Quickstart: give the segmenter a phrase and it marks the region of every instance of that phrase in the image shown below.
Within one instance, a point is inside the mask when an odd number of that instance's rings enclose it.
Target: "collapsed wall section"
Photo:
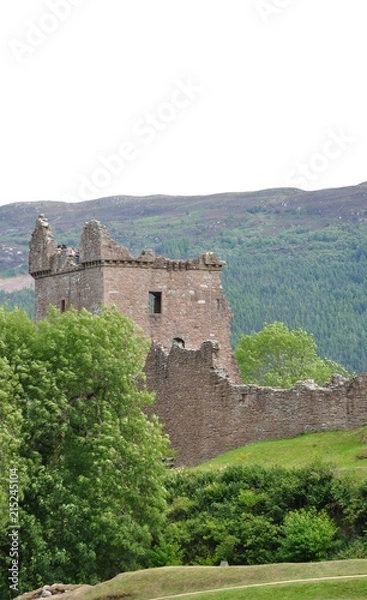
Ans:
[[[288,390],[250,385],[236,385],[218,370],[218,348],[209,341],[202,344],[197,352],[174,347],[169,353],[161,345],[155,345],[147,360],[146,369],[148,387],[156,392],[156,399],[153,409],[162,421],[170,436],[172,448],[178,452],[176,465],[195,465],[227,451],[257,441],[288,438],[309,432],[350,429],[367,424],[367,373],[348,380],[338,379],[324,387],[320,387],[311,382],[303,382]]]

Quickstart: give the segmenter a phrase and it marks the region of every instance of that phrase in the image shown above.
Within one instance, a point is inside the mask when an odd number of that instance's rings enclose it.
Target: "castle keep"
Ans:
[[[236,379],[237,375],[230,345],[230,311],[222,290],[221,270],[224,263],[210,251],[192,260],[172,260],[156,255],[150,250],[144,251],[137,257],[132,256],[127,248],[120,246],[110,238],[105,227],[95,220],[88,222],[82,230],[79,248],[75,249],[56,244],[51,228],[46,218],[41,215],[37,220],[30,244],[29,270],[35,281],[35,318],[40,319],[45,318],[50,304],[65,312],[71,305],[76,309],[85,308],[93,313],[98,313],[103,305],[108,307],[114,305],[142,328],[146,336],[168,348],[174,345],[197,350],[205,340],[213,340],[219,344],[221,365]]]
[[[354,428],[367,424],[367,373],[349,380],[338,377],[322,388],[311,382],[300,383],[289,390],[238,384],[238,375],[230,346],[230,311],[222,291],[220,278],[223,261],[210,252],[191,260],[171,260],[146,251],[136,258],[109,237],[106,228],[94,220],[84,225],[78,250],[57,245],[47,220],[42,215],[38,218],[30,244],[29,269],[35,280],[36,318],[41,319],[46,315],[49,306],[54,305],[64,312],[69,306],[98,313],[103,305],[114,305],[139,325],[153,342],[145,367],[148,388],[157,394],[153,409],[164,425],[177,456],[176,465],[194,465],[231,449],[257,441],[291,437],[307,432]]]

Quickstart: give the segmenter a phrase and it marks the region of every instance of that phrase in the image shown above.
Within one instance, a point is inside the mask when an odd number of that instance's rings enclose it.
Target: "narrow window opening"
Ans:
[[[219,311],[221,307],[221,304],[220,299],[217,298],[216,301],[216,310]]]
[[[62,313],[66,311],[66,303],[65,299],[62,299],[61,302],[61,311]]]
[[[185,342],[182,338],[176,337],[174,339],[173,337],[172,344],[173,346],[177,346],[183,348],[185,348]]]
[[[162,293],[160,292],[149,292],[149,313],[152,314],[160,314],[162,311]]]

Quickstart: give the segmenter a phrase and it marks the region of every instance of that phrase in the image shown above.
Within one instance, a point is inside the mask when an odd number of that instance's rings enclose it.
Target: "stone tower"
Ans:
[[[35,318],[40,319],[45,317],[50,305],[57,306],[62,312],[72,306],[76,309],[85,308],[93,313],[98,313],[103,305],[110,306],[114,305],[141,327],[147,336],[169,349],[173,345],[197,350],[206,339],[218,342],[218,363],[237,381],[237,373],[230,345],[230,324],[231,314],[222,290],[221,270],[224,263],[210,251],[192,260],[173,260],[158,256],[150,250],[144,251],[137,257],[132,256],[128,249],[119,245],[110,238],[106,228],[95,220],[86,223],[82,230],[79,249],[75,249],[56,244],[52,231],[46,218],[42,214],[37,220],[30,244],[29,271],[35,280]]]

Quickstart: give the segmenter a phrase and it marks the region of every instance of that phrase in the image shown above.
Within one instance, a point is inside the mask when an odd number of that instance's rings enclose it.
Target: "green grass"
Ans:
[[[303,467],[313,463],[324,463],[330,466],[339,473],[348,473],[360,480],[367,477],[367,426],[355,430],[347,431],[337,431],[307,434],[290,439],[254,443],[223,454],[197,467],[201,469],[215,469],[230,465],[248,465],[259,464],[265,466],[280,466],[289,468]]]
[[[365,600],[367,591],[367,584],[366,579],[347,581],[317,582],[309,583],[302,583],[286,585],[272,586],[239,590],[221,591],[196,595],[185,596],[186,600],[283,600],[317,600]]]
[[[121,600],[125,597],[132,600],[151,600],[161,598],[169,598],[182,594],[188,594],[187,599],[212,600],[261,600],[265,599],[284,600],[296,598],[317,600],[334,599],[356,600],[367,596],[367,578],[331,580],[322,582],[310,581],[302,583],[293,580],[320,578],[367,575],[367,559],[312,563],[300,563],[235,567],[166,567],[120,574],[113,579],[78,593],[75,597],[79,600]],[[240,589],[243,586],[254,586]]]

